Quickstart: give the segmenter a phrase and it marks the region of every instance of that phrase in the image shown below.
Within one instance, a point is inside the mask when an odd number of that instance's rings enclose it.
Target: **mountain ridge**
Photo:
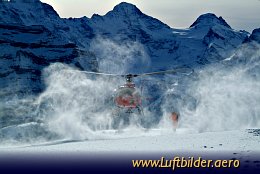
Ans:
[[[34,74],[32,73],[41,70],[45,67],[54,62],[62,62],[70,64],[83,70],[102,71],[99,67],[99,62],[107,57],[93,49],[93,44],[98,37],[119,45],[138,43],[144,48],[139,48],[132,53],[131,60],[126,60],[138,65],[143,58],[143,54],[140,55],[140,51],[146,53],[150,63],[146,65],[146,71],[152,71],[183,66],[194,68],[223,60],[234,52],[236,48],[244,42],[249,37],[247,32],[233,30],[222,17],[218,17],[214,14],[210,13],[199,16],[189,29],[175,29],[170,27],[159,20],[143,13],[134,5],[124,2],[119,4],[112,10],[103,16],[98,15],[94,15],[90,18],[85,17],[79,18],[60,18],[58,14],[50,5],[37,1],[20,0],[15,2],[0,2],[0,14],[1,18],[0,33],[0,46],[3,51],[0,55],[1,57],[1,64],[6,66],[0,69],[0,82],[5,85],[0,88],[7,88],[14,85],[11,79],[16,78],[21,81],[23,88],[18,91],[30,90],[31,86],[35,86],[35,91],[42,90],[41,73]],[[125,73],[130,72],[140,72],[140,67],[133,67],[128,68]],[[17,66],[24,70],[18,71]],[[12,72],[8,76],[6,72]],[[250,38],[255,38],[253,34]],[[45,62],[43,66],[40,62]],[[41,61],[34,61],[37,59]]]

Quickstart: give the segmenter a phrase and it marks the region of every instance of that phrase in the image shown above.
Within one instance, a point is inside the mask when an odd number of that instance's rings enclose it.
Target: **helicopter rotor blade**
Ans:
[[[192,71],[194,70],[187,68],[176,68],[176,69],[161,71],[147,73],[139,74],[123,74],[125,75],[119,74],[113,74],[100,72],[84,71],[79,71],[78,69],[79,72],[87,74],[108,76],[119,77],[127,77],[131,78],[135,77],[144,76],[155,75],[171,73],[173,74],[180,73],[186,73],[184,74],[189,75],[194,72]],[[73,71],[77,71],[78,70],[73,70]],[[188,71],[190,72],[187,72]]]
[[[179,73],[187,73],[188,75],[192,73],[193,71],[192,69],[192,72],[182,71],[185,70],[191,70],[187,68],[177,68],[175,69],[162,71],[154,72],[146,73],[142,74],[138,74],[135,76],[145,76],[154,75],[165,74],[170,73],[174,74]]]
[[[68,71],[74,72],[76,71],[82,73],[83,73],[91,75],[97,75],[108,76],[121,77],[125,77],[129,76],[133,77],[137,77],[137,75],[135,74],[115,74],[107,73],[99,72],[89,71],[75,70],[65,70]]]
[[[81,71],[82,73],[89,74],[99,75],[110,76],[123,76],[125,75],[115,74],[103,73],[99,72],[95,72],[85,71]]]

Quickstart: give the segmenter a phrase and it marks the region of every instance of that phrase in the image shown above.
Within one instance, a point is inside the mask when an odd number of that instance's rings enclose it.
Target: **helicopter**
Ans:
[[[142,96],[140,90],[138,89],[133,81],[134,78],[147,76],[165,74],[169,73],[174,74],[179,73],[183,73],[186,75],[190,75],[194,71],[187,73],[187,69],[189,71],[192,69],[188,68],[178,68],[169,70],[153,72],[138,74],[111,74],[99,72],[82,71],[83,73],[95,75],[110,76],[117,77],[121,77],[125,78],[125,83],[114,90],[113,101],[116,107],[114,111],[114,115],[120,117],[120,111],[124,109],[128,116],[123,116],[124,118],[123,119],[128,121],[125,122],[129,122],[129,115],[133,113],[134,110],[137,110],[138,114],[143,116],[144,115],[143,111],[142,100]]]

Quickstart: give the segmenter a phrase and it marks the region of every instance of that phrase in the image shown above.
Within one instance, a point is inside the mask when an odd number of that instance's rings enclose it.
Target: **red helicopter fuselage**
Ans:
[[[119,87],[116,91],[116,93],[114,101],[117,106],[121,108],[125,108],[132,109],[137,108],[141,106],[141,98],[140,94],[136,88],[134,83],[127,83],[124,85]]]

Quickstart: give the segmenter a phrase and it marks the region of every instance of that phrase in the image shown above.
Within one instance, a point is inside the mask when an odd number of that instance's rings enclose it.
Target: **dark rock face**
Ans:
[[[254,41],[258,43],[260,43],[260,28],[256,29],[254,29],[252,33],[248,39],[247,38],[247,42],[251,42]]]
[[[36,93],[41,91],[44,87],[41,80],[41,71],[52,63],[59,62],[67,64],[71,64],[75,66],[83,69],[88,67],[82,67],[76,59],[80,57],[84,54],[90,59],[95,59],[94,55],[89,54],[82,50],[74,43],[64,42],[56,36],[54,36],[52,32],[43,26],[39,25],[27,26],[22,25],[0,24],[0,30],[2,31],[2,35],[0,35],[0,46],[3,50],[0,54],[1,67],[0,68],[1,84],[1,88],[7,90],[10,88],[15,86],[17,88],[12,92],[17,93],[31,92]],[[96,65],[90,68],[95,71]]]
[[[206,25],[213,25],[217,24],[222,25],[226,27],[231,29],[231,28],[227,23],[221,16],[219,17],[218,18],[215,14],[209,13],[202,15],[197,18],[197,20],[189,27],[200,27],[200,26],[204,27]]]

